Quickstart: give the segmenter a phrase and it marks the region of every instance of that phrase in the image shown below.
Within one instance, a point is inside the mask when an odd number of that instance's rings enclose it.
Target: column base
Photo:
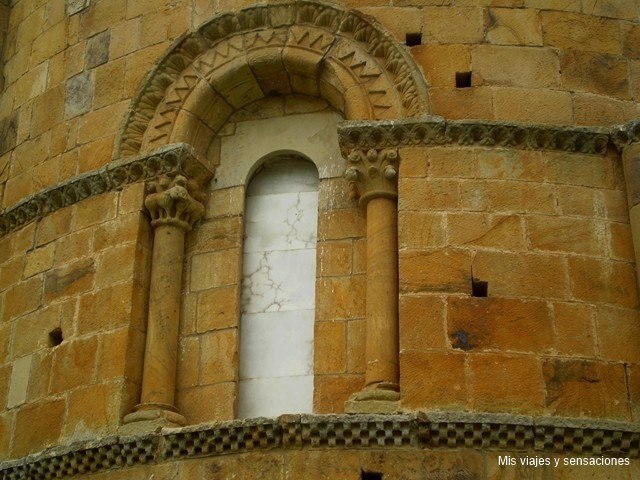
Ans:
[[[363,414],[367,413],[378,414],[387,414],[398,413],[400,410],[400,400],[399,385],[391,383],[379,383],[366,387],[361,391],[354,394],[345,402],[345,413],[354,414]]]
[[[134,434],[147,433],[159,430],[166,427],[181,427],[187,424],[185,417],[178,413],[173,406],[156,404],[140,404],[135,407],[136,411],[126,415],[123,419],[123,424],[119,429],[119,434]]]

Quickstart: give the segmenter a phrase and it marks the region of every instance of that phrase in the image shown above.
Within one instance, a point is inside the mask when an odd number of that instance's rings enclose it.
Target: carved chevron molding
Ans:
[[[122,437],[116,436],[58,447],[17,460],[0,464],[0,480],[32,479],[39,480],[67,477],[116,468],[176,461],[181,459],[275,449],[319,448],[323,449],[401,447],[415,447],[435,449],[462,448],[507,451],[527,451],[587,455],[610,455],[638,458],[640,447],[640,426],[636,424],[560,418],[540,418],[501,414],[482,414],[435,412],[406,415],[284,415],[276,419],[263,418],[225,422],[177,429],[165,429],[159,433]]]
[[[343,122],[338,128],[339,142],[343,151],[390,148],[406,146],[429,146],[442,145],[479,146],[536,150],[550,150],[590,154],[604,154],[610,144],[620,149],[629,143],[640,141],[640,121],[630,123],[624,126],[615,128],[537,125],[475,120],[448,121],[438,117],[418,117],[420,118],[386,121],[355,121]]]
[[[46,215],[90,197],[122,188],[126,185],[154,179],[162,175],[174,176],[180,174],[203,186],[210,180],[213,175],[204,164],[197,159],[192,148],[186,144],[172,144],[143,156],[132,157],[124,160],[112,162],[98,170],[71,179],[63,183],[34,194],[0,214],[0,237]]]

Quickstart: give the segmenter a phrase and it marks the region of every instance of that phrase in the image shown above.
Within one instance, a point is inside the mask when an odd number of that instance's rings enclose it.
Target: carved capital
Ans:
[[[386,149],[380,150],[370,149],[366,151],[360,150],[354,150],[349,153],[348,158],[349,165],[346,170],[345,176],[349,183],[352,197],[359,198],[361,204],[366,204],[370,199],[380,197],[397,198],[398,162],[398,153],[396,149]]]
[[[628,146],[635,144],[640,144],[640,120],[636,120],[622,126],[616,127],[612,132],[612,139],[618,150],[623,151]]]
[[[145,205],[151,217],[151,223],[153,227],[160,225],[175,225],[189,232],[195,223],[203,217],[205,211],[204,204],[204,195],[196,181],[188,180],[184,175],[178,175],[171,177],[165,175],[154,181],[148,183],[148,195],[145,200]]]

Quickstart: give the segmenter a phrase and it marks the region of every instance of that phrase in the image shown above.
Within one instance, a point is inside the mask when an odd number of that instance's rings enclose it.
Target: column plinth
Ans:
[[[399,410],[399,391],[398,296],[397,203],[397,187],[398,155],[396,150],[385,150],[354,151],[349,156],[350,165],[345,174],[350,184],[353,195],[360,198],[360,203],[366,206],[367,216],[367,271],[366,294],[366,368],[364,389],[352,395],[345,405],[345,411],[349,413],[392,413]]]
[[[124,417],[125,430],[155,429],[159,426],[180,426],[186,424],[186,419],[178,413],[175,403],[175,392],[183,264],[185,235],[204,214],[203,198],[198,186],[191,184],[184,176],[178,175],[173,178],[164,177],[149,184],[145,206],[150,215],[154,234],[148,316],[141,395],[141,400],[132,413]]]

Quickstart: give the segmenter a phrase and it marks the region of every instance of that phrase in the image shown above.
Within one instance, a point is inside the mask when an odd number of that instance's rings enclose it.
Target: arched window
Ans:
[[[254,176],[246,191],[242,295],[241,302],[238,418],[273,416],[285,413],[311,413],[313,408],[313,342],[315,299],[316,255],[319,177],[315,165],[299,155],[279,154],[268,159]]]

